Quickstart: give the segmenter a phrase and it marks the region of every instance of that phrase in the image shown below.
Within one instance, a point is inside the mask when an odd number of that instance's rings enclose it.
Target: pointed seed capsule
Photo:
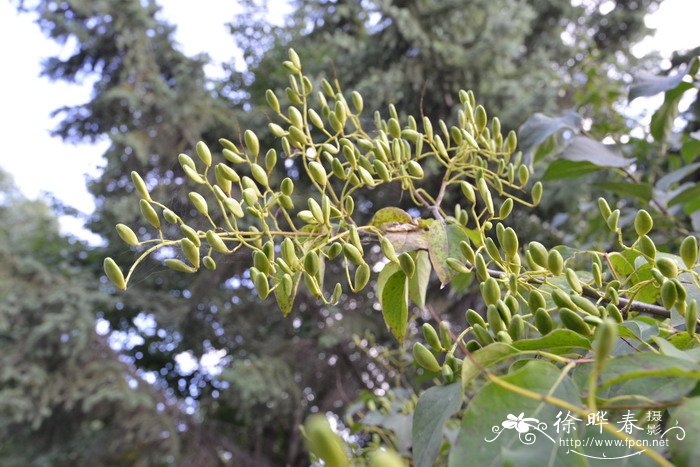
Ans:
[[[677,290],[675,285],[671,280],[666,280],[662,285],[660,291],[661,299],[662,303],[665,308],[670,310],[676,302],[677,298]]]
[[[195,268],[190,266],[179,260],[171,258],[164,261],[165,266],[175,271],[180,272],[189,273],[193,273],[197,270]]]
[[[607,220],[610,216],[612,213],[611,209],[605,199],[601,197],[597,201],[600,212],[603,218],[603,219]]]
[[[131,171],[131,177],[132,181],[136,189],[142,197],[146,200],[151,201],[151,198],[145,183],[141,177],[136,171]]]
[[[480,343],[484,346],[486,346],[494,342],[494,340],[490,333],[485,328],[478,324],[473,326],[472,331]]]
[[[118,288],[122,290],[126,290],[126,283],[122,271],[113,259],[108,257],[103,260],[103,268],[106,275],[111,282]]]
[[[676,263],[672,259],[665,257],[656,260],[656,266],[663,275],[668,278],[673,278],[677,277],[678,273],[678,268]]]
[[[212,230],[208,230],[206,233],[206,239],[208,244],[216,251],[222,253],[230,253],[230,250],[227,248],[225,243],[217,233]]]
[[[132,246],[136,246],[140,243],[136,235],[133,230],[124,224],[119,223],[121,224],[117,224],[116,229],[121,239],[127,244]]]
[[[582,286],[580,281],[578,277],[574,271],[570,268],[566,268],[565,272],[567,281],[570,286],[576,293],[581,294],[582,292]]]
[[[489,305],[487,309],[487,320],[490,330],[494,333],[505,330],[506,326],[496,306],[497,305]]]
[[[697,325],[698,315],[698,304],[696,299],[693,299],[687,309],[685,314],[687,332],[692,339],[696,338],[695,337],[695,333]]]
[[[199,158],[205,165],[207,167],[211,166],[212,162],[212,156],[210,151],[207,145],[203,141],[198,141],[195,147],[196,152]]]
[[[654,243],[652,239],[646,235],[640,237],[637,244],[637,249],[643,254],[647,257],[653,260],[656,256],[656,248]]]
[[[544,308],[538,308],[535,313],[535,324],[538,330],[543,336],[551,332],[554,327],[554,323],[549,313],[546,312]]]
[[[593,349],[595,352],[595,364],[599,371],[600,371],[614,348],[617,340],[618,332],[617,323],[606,317],[597,327],[593,344]]]
[[[212,271],[216,269],[216,264],[212,257],[210,256],[205,256],[202,260],[202,262],[205,268]]]
[[[266,100],[269,106],[274,112],[279,114],[280,112],[280,106],[279,101],[275,94],[272,90],[268,89],[266,92]]]
[[[259,142],[257,137],[255,133],[250,130],[246,130],[244,134],[244,140],[246,146],[253,156],[258,156],[260,148],[259,147]]]
[[[200,260],[199,248],[190,240],[187,238],[181,239],[181,247],[186,258],[192,264],[194,268],[199,268]]]
[[[368,263],[364,263],[359,265],[355,272],[354,279],[354,291],[361,291],[366,286],[369,281],[370,277],[370,269]]]
[[[543,187],[542,183],[538,181],[533,186],[532,191],[531,189],[532,202],[535,206],[539,204],[541,200],[543,193]]]
[[[480,285],[482,296],[486,305],[490,305],[494,304],[499,300],[501,296],[501,292],[500,287],[496,279],[490,277]]]
[[[465,317],[468,324],[473,327],[478,324],[486,328],[486,323],[481,315],[474,310],[470,308],[466,313]]]
[[[590,328],[586,323],[581,316],[572,310],[567,308],[561,308],[559,314],[559,315],[563,325],[567,328],[582,335],[588,336],[592,332]]]
[[[653,221],[651,215],[647,211],[642,209],[638,211],[635,217],[634,223],[634,227],[636,232],[639,237],[641,237],[645,235],[652,230],[653,226]]]
[[[560,275],[563,271],[564,265],[564,261],[561,255],[558,251],[553,249],[549,252],[547,260],[547,268],[556,276]]]
[[[548,266],[548,252],[546,248],[539,242],[534,241],[529,243],[528,249],[535,263],[540,266],[547,268]]]
[[[385,257],[389,260],[395,263],[398,263],[398,258],[396,254],[395,250],[392,244],[386,237],[382,237],[380,244],[381,250]]]
[[[681,243],[679,253],[682,260],[686,267],[690,269],[694,266],[698,258],[698,241],[695,236],[689,235]]]
[[[327,182],[327,174],[325,169],[321,163],[313,161],[308,163],[309,174],[314,181],[322,188],[326,186]]]
[[[514,258],[517,254],[519,244],[517,235],[514,230],[510,226],[504,230],[503,235],[502,247],[505,254],[508,259]]]
[[[154,228],[159,229],[161,225],[160,220],[157,213],[153,207],[151,206],[149,202],[144,199],[140,200],[140,209],[142,214],[149,224],[151,224]]]
[[[539,308],[546,308],[546,302],[544,296],[537,290],[532,290],[528,297],[528,306],[531,312],[535,312]]]
[[[189,192],[188,196],[191,202],[200,213],[206,216],[208,215],[208,206],[206,201],[199,193],[195,192]]]
[[[433,372],[440,372],[441,368],[442,368],[433,354],[422,343],[416,342],[413,347],[413,352],[414,359],[417,365],[426,370]]]
[[[415,263],[413,259],[409,253],[405,252],[398,256],[398,261],[400,266],[402,270],[409,279],[412,277],[415,272]]]

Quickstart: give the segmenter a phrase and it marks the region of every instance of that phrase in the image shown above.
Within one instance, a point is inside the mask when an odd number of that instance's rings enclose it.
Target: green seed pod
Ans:
[[[490,191],[488,187],[484,178],[480,178],[477,182],[477,187],[481,197],[483,200],[489,213],[493,215],[494,213],[494,207],[493,202]]]
[[[409,175],[416,178],[421,179],[424,177],[424,172],[422,168],[418,162],[412,160],[407,163],[406,169]]]
[[[258,295],[262,300],[266,299],[269,294],[269,283],[266,275],[262,273],[258,273],[253,279],[253,282]]]
[[[444,351],[439,339],[438,335],[435,329],[428,323],[424,323],[422,326],[422,332],[425,340],[436,352],[440,352]]]
[[[202,214],[206,216],[208,215],[208,206],[206,201],[199,193],[195,192],[189,192],[188,197],[197,210]]]
[[[405,273],[406,277],[411,278],[415,272],[415,263],[413,259],[409,253],[403,253],[398,256],[398,261],[401,268],[404,273]]]
[[[461,181],[460,186],[464,195],[470,202],[474,203],[476,199],[475,194],[475,192],[473,186],[469,183],[465,181]]]
[[[210,256],[206,256],[202,258],[202,262],[205,268],[212,271],[216,269],[216,264],[212,257]]]
[[[325,223],[325,218],[323,210],[316,200],[309,198],[308,201],[308,207],[316,221],[321,224]]]
[[[612,213],[611,209],[605,199],[601,197],[597,201],[600,212],[604,220],[608,219]]]
[[[318,414],[309,417],[305,423],[304,428],[304,433],[307,439],[308,449],[324,462],[328,467],[346,467],[350,465],[343,443],[340,437],[332,431],[328,421],[324,415]]]
[[[217,233],[212,230],[208,230],[206,233],[206,239],[208,244],[216,251],[222,253],[230,253],[230,250],[227,248],[225,243]]]
[[[205,179],[193,169],[188,166],[183,166],[183,170],[189,179],[198,184],[202,184],[206,183]]]
[[[413,356],[415,361],[417,365],[424,369],[428,371],[435,372],[440,372],[441,368],[442,368],[433,354],[422,343],[416,342],[413,347]]]
[[[187,259],[195,268],[199,268],[200,260],[200,255],[199,248],[192,241],[187,238],[181,239],[181,247],[184,255]]]
[[[569,295],[558,289],[554,289],[551,294],[552,299],[558,307],[563,308],[563,307],[570,308],[576,308],[576,306]]]
[[[294,187],[293,181],[288,177],[284,179],[283,179],[280,185],[280,188],[283,194],[289,196],[293,193]]]
[[[531,189],[532,202],[535,206],[538,205],[541,200],[543,193],[543,187],[542,183],[538,181],[533,186],[532,191]]]
[[[487,237],[484,244],[489,255],[489,256],[495,260],[499,260],[500,256],[498,248],[493,240],[489,237]]]
[[[370,269],[368,263],[364,263],[359,265],[355,272],[354,279],[354,292],[362,291],[369,281],[370,277]]]
[[[563,271],[564,267],[564,263],[563,259],[561,255],[558,251],[553,249],[554,250],[550,250],[547,259],[547,268],[555,275],[561,275]]]
[[[535,318],[535,324],[540,334],[544,336],[552,331],[554,327],[554,323],[549,313],[543,308],[538,308],[534,314]]]
[[[286,238],[282,241],[280,249],[282,257],[284,260],[290,267],[295,268],[298,262],[298,259],[296,255],[294,243],[291,238]]]
[[[520,186],[525,186],[529,180],[530,172],[527,166],[525,165],[520,165],[518,169],[518,180],[520,184]]]
[[[157,213],[153,207],[151,206],[149,202],[144,199],[140,200],[140,209],[143,216],[147,221],[150,224],[156,229],[160,229],[161,225],[160,220]]]
[[[243,199],[248,206],[253,207],[257,202],[258,198],[257,194],[253,188],[245,188],[242,193],[242,195]]]
[[[677,292],[675,284],[671,280],[666,280],[662,285],[660,290],[661,298],[662,303],[664,307],[670,310],[676,302],[677,298]]]
[[[690,269],[694,266],[698,258],[698,241],[695,236],[689,235],[682,241],[680,246],[679,253],[682,260],[685,266]]]
[[[501,292],[500,287],[495,278],[489,277],[480,286],[481,291],[484,301],[485,305],[490,305],[495,304],[499,300],[501,296]]]
[[[191,169],[196,172],[196,166],[194,161],[188,155],[184,154],[179,154],[178,159],[179,162],[182,168],[187,167]]]
[[[605,308],[609,317],[613,319],[618,323],[623,323],[624,319],[618,307],[611,303],[610,303]]]
[[[373,166],[375,171],[381,180],[385,182],[389,182],[391,178],[388,170],[386,166],[383,162],[378,159],[374,159]]]
[[[268,104],[268,105],[275,113],[279,114],[280,112],[280,106],[278,98],[276,96],[272,90],[268,89],[266,92],[266,100]]]
[[[322,188],[326,186],[327,182],[327,175],[325,169],[319,162],[313,161],[308,164],[309,174],[314,181]]]
[[[695,337],[695,333],[697,325],[698,313],[698,304],[696,299],[693,299],[687,309],[685,314],[687,332],[692,339],[696,338]]]
[[[497,305],[489,305],[487,308],[487,312],[486,316],[489,327],[494,333],[506,329],[506,326],[496,306]]]
[[[490,333],[486,330],[487,329],[479,324],[473,326],[472,331],[474,335],[481,344],[481,345],[486,346],[494,342],[494,340]]]
[[[599,371],[602,369],[608,357],[614,348],[618,335],[617,323],[610,319],[604,319],[597,327],[593,344],[593,349],[595,353],[595,364]]]
[[[132,181],[136,189],[143,198],[148,201],[151,201],[151,198],[145,183],[141,177],[136,171],[131,171],[131,177]]]
[[[450,348],[453,344],[450,331],[449,323],[445,321],[441,321],[439,325],[439,334],[441,342],[444,348]]]
[[[513,202],[512,198],[509,198],[505,200],[505,201],[501,206],[499,210],[499,218],[504,219],[508,217],[512,211],[513,207]]]
[[[465,314],[466,320],[470,326],[480,325],[486,328],[486,323],[479,313],[472,309],[469,309]]]
[[[576,293],[581,294],[583,289],[580,281],[578,277],[574,271],[570,268],[566,268],[565,273],[567,281],[570,286]]]
[[[476,129],[476,135],[481,134],[486,127],[487,121],[487,115],[485,110],[483,106],[480,105],[475,108],[474,114],[474,121]]]
[[[253,261],[254,267],[263,273],[268,274],[272,273],[272,267],[269,259],[263,251],[258,250],[253,253]]]
[[[278,138],[280,138],[285,137],[288,133],[279,125],[274,123],[270,123],[269,122],[268,127],[272,135]],[[225,154],[224,155],[225,157],[230,160]],[[240,161],[243,162],[243,160]]]
[[[226,198],[224,201],[226,208],[236,217],[240,218],[244,216],[244,213],[240,204],[238,201],[232,198]]]
[[[401,130],[400,125],[397,119],[393,118],[390,118],[387,123],[387,130],[390,135],[394,138],[400,138],[401,134]]]
[[[616,232],[618,229],[618,223],[620,215],[620,210],[616,208],[607,219],[606,222],[607,225],[612,232]]]
[[[570,309],[566,308],[561,308],[559,314],[562,323],[565,327],[578,333],[586,336],[590,335],[592,331],[582,318],[577,313]]]
[[[173,258],[164,260],[165,266],[175,271],[180,272],[189,273],[193,273],[197,270],[193,267],[189,266],[183,262],[177,259],[171,259]]]
[[[532,290],[528,297],[528,306],[531,312],[535,312],[539,308],[546,308],[546,303],[545,299],[541,293],[537,290]]]
[[[496,335],[496,340],[499,342],[507,344],[512,344],[513,340],[507,331],[499,331]]]
[[[460,244],[460,250],[463,255],[467,260],[467,261],[473,265],[475,261],[475,253],[467,241],[461,241]]]
[[[315,251],[310,251],[305,254],[303,262],[304,264],[304,271],[311,275],[316,275],[319,270],[321,266],[320,258]]]
[[[226,159],[230,162],[235,164],[239,164],[245,162],[245,159],[238,154],[233,151],[228,149],[223,149],[222,153],[225,159]],[[272,125],[274,124],[269,124]]]
[[[381,250],[385,257],[389,260],[395,263],[398,263],[398,258],[394,248],[390,241],[386,237],[382,237],[380,244]]]
[[[634,223],[634,227],[636,232],[639,237],[645,236],[648,232],[652,230],[653,226],[653,221],[651,215],[647,211],[642,209],[638,211],[635,217]]]
[[[328,249],[327,254],[328,258],[332,260],[333,259],[337,257],[343,250],[342,244],[338,242],[334,242]]]
[[[503,300],[498,300],[495,306],[502,320],[506,326],[509,325],[510,321],[512,317],[511,312]]]
[[[501,244],[504,252],[509,260],[513,258],[517,255],[518,247],[519,247],[517,234],[515,232],[512,228],[509,227],[504,230],[503,235],[502,243]]]
[[[123,241],[129,245],[136,246],[140,243],[136,235],[133,230],[124,224],[119,223],[121,224],[117,224],[116,229],[118,234]]]
[[[548,267],[548,253],[546,248],[539,242],[534,241],[529,243],[528,249],[533,259],[536,264],[546,268]]]
[[[520,315],[517,315],[512,318],[510,323],[508,327],[508,333],[513,340],[518,340],[523,336],[524,332],[524,321]]]
[[[268,187],[268,179],[266,171],[259,165],[254,162],[251,166],[251,172],[254,179],[264,187]]]
[[[246,130],[244,134],[244,138],[245,144],[248,149],[255,158],[259,153],[259,142],[258,138],[254,132],[250,130]]]
[[[656,248],[654,243],[651,238],[646,235],[640,237],[637,243],[637,249],[643,254],[647,257],[653,260],[656,256]]]
[[[676,263],[671,259],[664,257],[656,260],[656,266],[663,275],[668,278],[673,278],[677,277],[678,273],[678,268]]]
[[[212,162],[212,156],[210,151],[207,145],[204,142],[200,141],[196,143],[195,149],[198,157],[205,165],[207,167],[211,166]]]
[[[575,304],[576,308],[590,315],[596,316],[600,316],[600,313],[598,309],[595,304],[583,297],[579,295],[570,295],[569,297],[571,301]]]
[[[475,265],[477,273],[477,278],[482,281],[484,281],[489,278],[489,275],[486,263],[482,255],[480,254],[476,254],[475,259]]]
[[[355,246],[349,243],[343,243],[343,252],[346,258],[355,264],[361,264],[364,262],[362,254]]]
[[[171,210],[167,208],[163,208],[163,215],[166,221],[172,224],[177,224],[180,222],[180,218]]]
[[[103,260],[103,268],[106,275],[109,280],[118,288],[122,290],[126,290],[126,284],[124,276],[120,268],[112,258],[108,257]]]
[[[184,235],[191,241],[192,241],[195,246],[200,247],[201,245],[201,241],[198,235],[195,230],[188,226],[184,224],[180,224],[180,228]]]
[[[518,300],[513,295],[509,295],[503,300],[510,311],[510,316],[514,316],[515,315],[519,312],[520,306]],[[515,278],[514,274],[511,276]]]
[[[465,266],[462,262],[453,258],[447,258],[446,261],[447,266],[454,271],[458,273],[469,273],[471,270]]]
[[[269,149],[266,154],[265,157],[265,168],[268,173],[272,171],[276,165],[277,161],[277,151],[274,149]]]
[[[468,340],[465,346],[467,348],[467,352],[472,353],[473,353],[482,348],[478,341],[477,341],[473,339],[469,341]],[[492,336],[488,333],[485,334],[490,338]],[[485,328],[483,332],[486,332]]]

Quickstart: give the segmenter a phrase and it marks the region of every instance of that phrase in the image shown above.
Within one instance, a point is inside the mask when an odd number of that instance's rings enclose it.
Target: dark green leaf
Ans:
[[[378,294],[385,322],[395,337],[401,342],[403,342],[408,316],[408,287],[406,275],[402,271],[398,270],[391,274],[386,273],[380,286],[378,278]],[[395,263],[389,263],[385,268],[392,265]]]
[[[418,400],[413,418],[413,444],[414,466],[419,467],[431,467],[437,457],[443,437],[443,427],[446,420],[450,417],[460,408],[462,401],[462,390],[460,382],[444,386],[434,386],[422,393]]]
[[[590,340],[571,330],[565,329],[556,329],[544,336],[534,339],[527,339],[516,341],[511,346],[521,351],[530,350],[547,350],[554,353],[560,351],[574,348],[591,349],[591,344]]]
[[[652,186],[647,183],[621,182],[601,182],[594,185],[594,186],[603,190],[618,194],[627,197],[634,197],[648,203],[652,198],[653,190]]]
[[[543,181],[570,178],[576,178],[598,171],[606,169],[604,168],[589,162],[580,162],[560,159],[552,162],[548,167],[543,177]]]
[[[415,253],[414,258],[416,269],[414,274],[409,280],[409,298],[420,308],[424,308],[425,306],[427,288],[429,283],[431,268],[431,264],[428,252],[420,250]]]
[[[462,369],[462,384],[466,385],[482,371],[482,368],[487,368],[492,365],[516,355],[520,352],[513,347],[504,343],[496,342],[478,350],[469,355],[464,358]]]
[[[562,129],[569,129],[575,131],[579,131],[581,124],[581,120],[579,115],[575,110],[571,110],[558,117],[550,117],[540,113],[536,113],[527,119],[519,129],[518,134],[519,146],[523,153],[523,160],[525,164],[530,164],[535,149],[551,136]]]
[[[455,273],[446,263],[449,254],[449,250],[447,234],[445,224],[437,220],[435,220],[430,223],[427,234],[427,238],[429,245],[429,256],[434,269],[438,277],[442,284],[448,283]]]
[[[696,397],[687,400],[682,404],[676,408],[670,411],[670,419],[667,425],[667,430],[671,430],[668,435],[671,458],[676,465],[681,466],[686,466],[697,465],[700,458],[700,443],[697,442],[697,434],[700,433],[700,398]],[[681,434],[685,435],[683,439],[677,439]],[[683,430],[682,432],[674,427],[679,427]]]

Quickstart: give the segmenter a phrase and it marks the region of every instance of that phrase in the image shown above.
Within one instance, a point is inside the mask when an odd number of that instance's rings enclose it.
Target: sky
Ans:
[[[94,208],[94,203],[85,186],[86,179],[99,175],[107,142],[103,141],[92,144],[67,144],[49,134],[58,122],[50,116],[52,111],[62,106],[82,103],[89,100],[92,82],[72,83],[52,82],[40,76],[41,62],[44,58],[69,51],[70,43],[64,48],[44,36],[30,14],[19,15],[10,2],[0,0],[0,60],[5,64],[0,91],[0,118],[4,124],[0,128],[3,149],[0,153],[0,168],[11,174],[22,193],[33,199],[49,192],[62,202],[88,215]],[[176,38],[187,55],[207,52],[213,60],[206,70],[209,76],[215,77],[221,73],[220,63],[233,61],[241,65],[241,57],[225,25],[236,14],[236,3],[231,0],[160,0],[163,17],[177,26]],[[647,25],[658,30],[654,37],[645,39],[632,50],[638,57],[655,49],[668,58],[673,50],[700,44],[700,30],[697,26],[697,20],[700,16],[700,0],[665,0],[657,11],[645,18]],[[93,243],[99,243],[100,239],[83,229],[81,219],[64,216],[61,220],[62,231],[75,234]],[[274,14],[278,19],[285,13],[284,2],[280,0],[274,9]],[[202,34],[204,24],[207,34]]]

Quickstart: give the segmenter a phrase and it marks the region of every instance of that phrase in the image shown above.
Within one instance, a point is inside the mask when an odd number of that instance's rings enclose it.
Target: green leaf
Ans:
[[[443,437],[444,422],[460,409],[462,402],[462,391],[460,383],[456,382],[449,385],[432,387],[421,394],[418,400],[413,418],[413,428],[412,432],[413,442],[413,458],[415,467],[431,467],[437,457]]]
[[[543,181],[570,178],[577,178],[597,171],[604,170],[605,168],[589,162],[582,161],[582,162],[559,159],[551,163],[548,167],[543,177]]]
[[[394,270],[399,267],[393,263],[388,263],[380,273],[377,282],[377,294],[379,298],[385,322],[392,333],[396,337],[399,342],[403,342],[408,318],[408,282],[405,274],[400,270]]]
[[[656,141],[665,141],[668,137],[673,127],[673,123],[679,113],[678,105],[684,93],[689,90],[694,88],[693,84],[686,82],[680,82],[676,87],[666,92],[663,103],[659,109],[652,115],[650,125],[650,132]]]
[[[533,350],[547,350],[553,353],[574,348],[591,349],[591,341],[577,333],[568,329],[557,329],[540,338],[519,340],[513,343],[511,346],[520,351]]]
[[[431,270],[431,264],[428,252],[422,250],[418,250],[413,257],[416,267],[415,273],[409,280],[409,299],[421,309],[425,307],[427,289],[429,282]]]
[[[504,343],[496,342],[480,349],[465,357],[462,366],[462,383],[464,387],[485,368],[500,362],[506,359],[519,354],[518,349]]]
[[[428,250],[429,244],[425,236],[425,232],[419,229],[414,230],[394,232],[390,231],[384,232],[384,236],[390,241],[397,254],[419,250]]]
[[[385,207],[377,211],[369,224],[376,227],[381,227],[381,225],[391,223],[402,223],[409,224],[413,222],[413,217],[405,211],[396,207]]]
[[[687,176],[696,171],[700,167],[700,163],[694,163],[692,164],[684,165],[684,166],[667,174],[658,180],[655,185],[656,189],[665,191],[669,189],[672,184],[679,182]],[[700,140],[696,142],[700,144]]]
[[[684,203],[695,200],[700,196],[700,184],[695,184],[678,194],[668,201],[668,205],[671,206]]]
[[[594,184],[594,186],[600,189],[628,197],[635,197],[645,202],[649,202],[652,199],[653,189],[651,185],[647,183],[619,182],[602,182]]]
[[[700,458],[700,443],[697,442],[697,434],[700,433],[700,398],[695,397],[687,400],[679,406],[670,411],[670,420],[665,428],[673,430],[667,435],[670,441],[669,446],[672,461],[679,466],[686,466],[697,465]],[[680,440],[676,437],[681,433],[676,426],[684,430],[685,438]]]
[[[606,387],[632,379],[639,378],[665,376],[700,378],[700,365],[686,360],[664,355],[648,352],[639,352],[611,359],[607,361],[600,376],[600,387]]]
[[[618,153],[612,150],[607,146],[593,139],[583,136],[574,136],[571,140],[567,147],[562,151],[562,157],[567,160],[571,161],[588,162],[603,167],[627,167],[631,164],[631,160],[623,157]]]
[[[646,97],[655,95],[659,93],[667,91],[674,88],[680,84],[688,69],[688,64],[682,64],[676,73],[670,74],[667,76],[659,76],[646,72],[641,72],[634,77],[630,88],[628,98],[630,102],[638,97]]]
[[[535,149],[551,136],[563,129],[569,129],[575,131],[579,131],[581,124],[581,119],[578,113],[574,110],[570,110],[558,117],[550,117],[540,113],[536,113],[528,118],[518,130],[518,136],[519,146],[523,153],[523,160],[525,164],[530,164]]]
[[[429,246],[429,256],[434,269],[439,279],[443,285],[449,282],[456,273],[445,263],[449,255],[449,250],[447,234],[445,224],[437,220],[433,220],[428,227],[427,238]]]
[[[518,465],[537,466],[585,466],[585,460],[569,450],[559,446],[559,438],[575,438],[578,433],[567,434],[562,431],[559,435],[551,427],[561,409],[538,400],[527,398],[489,382],[473,397],[464,413],[459,434],[449,456],[449,467]],[[551,395],[576,406],[580,406],[579,389],[570,377],[561,375],[561,370],[554,365],[544,361],[530,360],[521,368],[502,378],[507,382],[524,389],[544,395]],[[514,429],[505,429],[502,424],[509,416],[516,417],[520,414],[534,418],[551,428],[539,428],[534,421],[528,430],[537,442],[529,444],[522,443],[523,435]]]

